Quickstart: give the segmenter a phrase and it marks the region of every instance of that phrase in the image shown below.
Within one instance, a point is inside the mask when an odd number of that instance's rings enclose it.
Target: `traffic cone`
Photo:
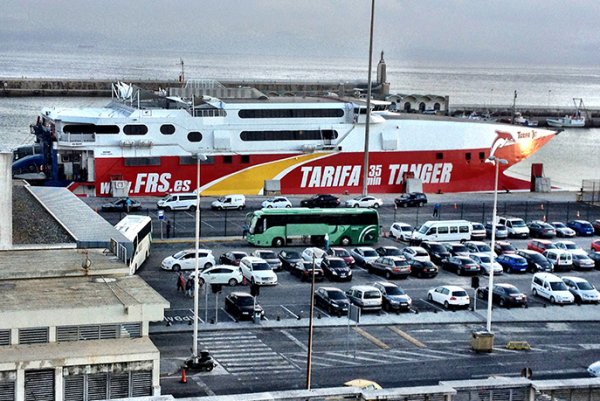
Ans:
[[[182,368],[181,378],[180,382],[184,384],[187,383],[186,369],[184,368]]]

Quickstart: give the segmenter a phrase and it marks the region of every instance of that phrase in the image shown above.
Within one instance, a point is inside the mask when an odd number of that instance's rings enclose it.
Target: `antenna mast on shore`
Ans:
[[[180,58],[180,62],[181,70],[179,77],[179,82],[181,83],[181,87],[184,88],[185,84],[185,79],[184,66],[184,62],[182,58]]]

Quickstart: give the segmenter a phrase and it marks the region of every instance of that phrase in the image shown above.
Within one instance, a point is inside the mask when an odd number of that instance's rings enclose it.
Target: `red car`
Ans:
[[[600,239],[596,239],[591,242],[591,250],[598,252],[600,252]]]
[[[506,254],[512,254],[516,253],[517,250],[510,242],[506,241],[497,241],[494,247],[494,250],[497,255]]]
[[[557,248],[555,244],[548,240],[540,239],[530,240],[526,248],[541,253],[548,249],[553,249]]]

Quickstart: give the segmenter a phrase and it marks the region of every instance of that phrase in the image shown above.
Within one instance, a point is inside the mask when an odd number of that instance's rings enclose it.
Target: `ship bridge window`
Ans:
[[[198,142],[202,141],[202,135],[201,133],[196,131],[191,131],[193,132],[189,132],[187,136],[189,142]]]
[[[148,131],[148,127],[145,125],[139,124],[135,124],[137,125],[125,125],[123,128],[123,132],[127,135],[146,135]]]
[[[69,133],[100,134],[118,134],[120,131],[118,126],[114,125],[106,125],[84,124],[68,124],[63,127],[63,132],[68,134]]]
[[[479,152],[479,159],[482,160],[486,159],[485,154],[485,152]]]
[[[139,166],[159,166],[160,164],[160,157],[138,157],[136,158],[125,158],[124,161],[124,165],[128,167]]]
[[[223,156],[223,163],[226,164],[232,164],[233,160],[233,157],[230,155],[227,155]]]
[[[174,126],[170,124],[165,124],[160,127],[160,132],[164,135],[171,135],[175,133],[175,126]]]
[[[240,110],[238,113],[239,117],[248,119],[257,118],[325,118],[344,117],[344,110],[340,108],[334,109],[250,109]]]
[[[467,152],[466,154],[465,152],[465,159],[468,161],[472,160],[471,159],[471,152]]]
[[[240,137],[242,141],[293,141],[316,140],[321,140],[325,139],[332,140],[338,137],[337,131],[333,130],[283,130],[279,131],[242,131]]]
[[[441,107],[440,103],[436,102],[435,104],[434,102],[434,107],[433,107],[435,111],[440,111]]]
[[[426,104],[424,102],[420,102],[419,105],[419,111],[421,112],[425,111],[426,107]]]
[[[241,155],[241,162],[246,164],[249,163],[250,163],[250,156],[248,155]]]
[[[404,111],[406,112],[410,112],[411,110],[411,103],[409,102],[405,102],[404,105]]]

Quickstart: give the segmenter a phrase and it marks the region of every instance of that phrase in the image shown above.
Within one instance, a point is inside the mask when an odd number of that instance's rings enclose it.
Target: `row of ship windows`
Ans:
[[[56,341],[59,342],[125,338],[141,338],[141,323],[122,323],[120,324],[88,325],[68,326],[56,326]],[[18,344],[27,344],[48,343],[50,327],[39,327],[37,328],[24,328],[18,330]],[[0,330],[0,346],[7,346],[12,345],[11,340],[10,329]]]
[[[137,157],[133,158],[124,158],[124,165],[128,167],[147,166],[160,166],[161,162],[160,157]],[[196,165],[197,161],[195,157],[189,156],[181,156],[179,159],[179,165]],[[224,155],[220,156],[222,164],[234,164],[234,155]],[[215,163],[216,157],[214,156],[207,156],[207,160],[201,161],[201,165],[210,165]],[[250,164],[250,155],[239,155],[241,164]],[[471,161],[473,156],[471,152],[465,152],[465,160],[469,162]],[[444,160],[444,152],[438,152],[436,155],[436,160]],[[478,155],[479,160],[482,161],[486,159],[486,155],[485,152],[479,152]]]
[[[241,132],[240,137],[242,141],[296,141],[332,139],[336,139],[338,135],[337,131],[333,130],[288,130],[266,131],[245,131]],[[119,126],[74,125],[66,125],[63,129],[64,133],[73,134],[119,134]],[[127,125],[122,128],[125,135],[142,136],[148,134],[148,127],[145,125]],[[189,142],[201,142],[203,138],[202,132],[192,131],[187,133],[187,138]],[[160,130],[163,135],[171,135],[175,133],[175,126],[168,124],[161,126]]]

